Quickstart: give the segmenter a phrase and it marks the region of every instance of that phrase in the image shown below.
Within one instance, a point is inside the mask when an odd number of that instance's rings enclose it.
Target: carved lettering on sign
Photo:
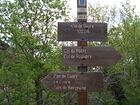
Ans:
[[[80,34],[89,34],[91,32],[87,29],[77,29],[77,33]]]
[[[47,88],[53,91],[60,91],[64,92],[69,91],[78,91],[76,92],[85,91],[83,92],[88,91],[101,91],[103,88],[103,77],[102,73],[92,72],[81,74],[83,73],[76,72],[72,72],[74,73],[51,73],[45,77],[42,81],[46,87],[49,87]]]
[[[114,48],[110,47],[63,47],[62,50],[62,63],[67,66],[78,66],[82,65],[89,66],[95,66],[108,65],[112,65],[116,63],[121,57],[121,56]]]
[[[76,75],[72,74],[73,75],[69,74],[55,74],[54,73],[53,78],[60,79],[58,78],[71,79],[77,79],[78,75],[74,74]]]
[[[86,49],[82,49],[76,48],[78,49],[64,49],[64,51],[63,58],[68,59],[91,59],[92,57],[92,55],[88,55],[87,52],[87,50]]]
[[[79,86],[74,87],[76,86],[55,86],[55,90],[67,90],[72,91],[70,90],[75,91],[86,91],[86,86],[81,86],[83,87]]]
[[[63,54],[63,58],[66,59],[92,59],[92,55],[82,54],[77,54],[73,55]]]
[[[94,25],[90,24],[86,24],[84,23],[80,24],[76,23],[78,24],[72,24],[70,25],[72,29],[73,27],[75,29],[76,28],[81,29],[79,28],[86,29],[90,28],[94,29]]]
[[[79,40],[84,41],[82,40],[87,41],[105,41],[107,38],[107,24],[105,23],[92,23],[90,22],[86,23],[78,22],[80,23],[74,22],[59,22],[58,25],[58,40],[61,41],[81,41]]]
[[[72,30],[74,28],[75,29],[76,28],[77,29],[77,33],[80,34],[89,34],[90,32],[89,28],[90,30],[91,28],[94,29],[94,25],[89,25],[91,24],[87,25],[89,24],[72,24],[71,26]]]

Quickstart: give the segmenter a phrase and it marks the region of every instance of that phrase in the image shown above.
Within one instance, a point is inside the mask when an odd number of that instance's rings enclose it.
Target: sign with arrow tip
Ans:
[[[42,82],[46,88],[47,88],[52,91],[65,92],[69,91],[80,92],[85,92],[90,91],[88,92],[102,91],[103,87],[103,74],[100,72],[88,72],[84,73],[76,72],[64,72],[60,73],[60,72],[58,73],[51,73],[46,76],[42,81]]]
[[[108,65],[112,65],[116,63],[117,63],[118,60],[120,60],[121,56],[114,48],[110,47],[63,47],[62,50],[62,63],[66,66],[99,66]]]

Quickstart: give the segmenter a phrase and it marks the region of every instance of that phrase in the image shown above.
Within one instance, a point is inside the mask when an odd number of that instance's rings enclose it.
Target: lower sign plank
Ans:
[[[121,57],[121,56],[114,48],[108,47],[63,47],[62,50],[62,63],[66,66],[96,66],[111,65],[115,64]]]
[[[100,72],[88,72],[84,73],[74,72],[66,73],[62,72],[64,73],[51,73],[45,77],[42,81],[45,87],[46,87],[50,90],[52,91],[65,92],[69,91],[80,92],[88,92],[86,91],[91,92],[102,91],[103,89],[103,74]]]

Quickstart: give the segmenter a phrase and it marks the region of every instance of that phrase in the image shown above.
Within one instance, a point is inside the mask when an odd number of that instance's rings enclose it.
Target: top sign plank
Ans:
[[[58,25],[58,41],[106,41],[107,39],[107,24],[105,23],[97,23],[87,22],[89,23],[83,22],[59,22]]]

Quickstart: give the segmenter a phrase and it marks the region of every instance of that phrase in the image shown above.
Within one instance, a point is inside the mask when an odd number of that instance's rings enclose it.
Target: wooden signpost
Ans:
[[[86,23],[87,21],[87,0],[77,0],[77,21],[80,22]],[[78,100],[78,105],[87,105],[88,98],[87,100],[88,95],[87,92],[78,92],[78,98],[77,102]],[[78,71],[81,72],[87,72],[87,66],[78,66]],[[80,46],[87,46],[87,42],[83,40],[84,41],[78,41],[77,45]]]
[[[107,39],[107,24],[105,23],[99,23],[87,22],[89,23],[83,22],[59,22],[58,25],[58,41],[106,41]]]
[[[77,92],[78,94],[78,105],[87,105],[87,92],[93,92],[102,91],[103,89],[103,74],[99,72],[87,72],[87,66],[95,66],[112,65],[116,63],[121,57],[121,56],[114,48],[108,47],[88,47],[87,45],[87,41],[106,41],[107,37],[107,24],[105,23],[95,23],[87,22],[87,0],[77,0],[77,22],[62,22],[58,23],[58,41],[78,41],[77,46],[78,47],[63,47],[62,50],[62,61],[63,65],[68,66],[77,66],[79,72],[71,72],[63,73],[65,72],[57,73],[51,73],[45,77],[42,81],[45,87],[52,91],[63,92],[71,91],[73,92]]]
[[[74,92],[93,92],[102,91],[103,89],[103,74],[99,72],[89,72],[82,74],[84,73],[76,72],[64,72],[60,73],[61,72],[57,73],[51,73],[45,77],[42,81],[45,87],[46,87],[50,90],[52,91],[63,92],[73,91]]]
[[[62,50],[62,63],[66,66],[96,66],[111,65],[115,64],[121,57],[121,56],[114,48],[110,47],[63,47]]]

